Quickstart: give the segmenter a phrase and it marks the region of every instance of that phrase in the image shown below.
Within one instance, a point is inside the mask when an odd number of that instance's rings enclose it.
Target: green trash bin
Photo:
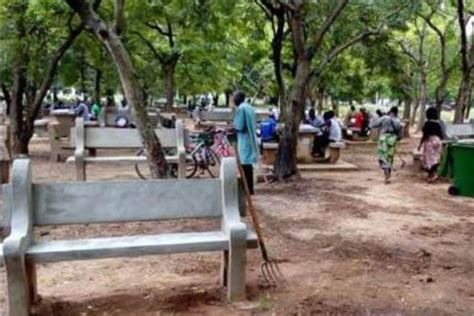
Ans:
[[[474,141],[472,142],[462,142],[449,144],[446,150],[444,159],[440,173],[443,175],[449,175],[453,180],[453,186],[448,190],[451,194],[474,197]]]

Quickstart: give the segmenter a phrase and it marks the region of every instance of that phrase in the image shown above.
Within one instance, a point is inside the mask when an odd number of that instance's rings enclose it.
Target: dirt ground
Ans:
[[[257,250],[249,250],[247,267],[248,301],[228,304],[225,299],[225,290],[219,286],[219,253],[209,253],[170,255],[45,264],[38,265],[38,282],[41,301],[35,308],[33,315],[342,315],[474,315],[474,199],[451,197],[447,194],[448,181],[428,186],[423,180],[423,176],[412,167],[409,155],[404,156],[409,165],[396,173],[392,184],[384,185],[375,160],[375,146],[350,146],[343,153],[343,160],[359,165],[360,171],[305,173],[299,183],[257,184],[255,199],[272,255],[280,259],[286,283],[276,288],[265,287],[260,276],[260,256]],[[42,227],[35,231],[38,239],[72,238],[201,230],[207,230],[219,224],[198,219],[184,221],[55,227]],[[61,163],[48,163],[48,144],[35,143],[31,146],[34,168],[34,181],[53,181],[74,180],[74,166]],[[137,179],[132,166],[88,167],[89,180]],[[0,269],[0,310],[5,307],[5,272]],[[415,145],[414,138],[401,147],[401,151],[408,153]]]

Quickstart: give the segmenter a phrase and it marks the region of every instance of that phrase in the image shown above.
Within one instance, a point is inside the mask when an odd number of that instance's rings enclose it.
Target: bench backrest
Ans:
[[[76,119],[76,127],[71,129],[71,145],[76,147],[76,138],[82,138],[83,140],[84,148],[108,148],[112,149],[129,148],[138,149],[144,147],[140,137],[138,129],[127,128],[101,127],[84,127],[83,119]],[[184,128],[181,122],[177,123],[175,129],[160,128],[156,128],[155,132],[161,143],[164,148],[177,148],[180,141],[184,146]],[[80,124],[82,128],[77,129]]]
[[[222,109],[207,111],[203,111],[198,108],[194,111],[193,116],[195,120],[203,121],[220,122],[232,122],[235,116],[235,112],[229,109]],[[256,120],[259,122],[264,120],[264,119],[268,118],[268,111],[256,110],[255,112],[256,116]]]
[[[446,133],[448,138],[450,139],[465,138],[469,138],[474,137],[474,124],[468,123],[464,124],[447,124],[446,127]]]
[[[225,211],[230,204],[238,217],[236,166],[234,158],[223,158],[221,168],[221,177],[216,179],[170,180],[160,180],[117,182],[91,182],[31,183],[31,168],[29,159],[18,159],[14,161],[12,183],[4,186],[6,219],[14,230],[15,225],[26,226],[25,217],[28,217],[29,225],[57,225],[95,223],[143,221],[150,221],[174,219],[201,218],[228,218]]]

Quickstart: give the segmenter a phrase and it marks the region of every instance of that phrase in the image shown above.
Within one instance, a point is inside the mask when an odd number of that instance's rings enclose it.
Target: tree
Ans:
[[[451,28],[453,20],[448,21],[443,28],[437,25],[433,21],[434,14],[440,10],[444,2],[440,0],[438,0],[433,4],[427,1],[430,7],[430,12],[428,15],[420,14],[421,17],[433,31],[434,31],[438,38],[440,47],[439,62],[440,64],[439,79],[435,94],[436,106],[438,113],[441,113],[443,103],[444,103],[446,95],[446,87],[454,67],[454,63],[448,60],[448,40],[449,42],[448,34]]]
[[[68,49],[84,28],[83,23],[73,26],[73,14],[65,11],[63,7],[54,2],[45,2],[45,7],[22,0],[2,2],[2,16],[7,15],[13,22],[11,31],[7,33],[3,40],[13,39],[11,61],[13,65],[11,69],[11,89],[6,88],[6,83],[2,80],[3,91],[9,101],[9,112],[11,120],[12,142],[12,151],[14,155],[28,154],[28,144],[34,133],[34,122],[40,112],[43,101],[52,83],[60,61]],[[62,26],[58,21],[65,18],[67,24]],[[43,61],[48,65],[45,69],[41,67]],[[50,9],[53,15],[46,13]],[[66,34],[63,30],[67,30]]]
[[[285,31],[286,19],[286,12],[284,4],[278,1],[270,0],[255,0],[256,4],[261,7],[266,17],[271,24],[272,36],[271,44],[272,50],[272,59],[274,70],[274,74],[277,86],[278,105],[282,106],[286,101],[286,87],[283,75],[283,62],[282,57],[283,45],[288,33]]]
[[[287,12],[293,41],[294,59],[296,63],[296,70],[293,80],[293,84],[288,102],[287,121],[281,137],[277,156],[274,166],[274,171],[277,178],[281,179],[290,177],[299,174],[296,163],[296,151],[299,125],[302,118],[308,84],[313,76],[319,78],[328,66],[344,51],[368,37],[379,33],[382,29],[406,4],[402,4],[395,11],[385,16],[382,12],[386,12],[385,7],[381,10],[371,9],[364,4],[360,5],[356,4],[351,7],[350,17],[345,17],[345,22],[349,20],[356,25],[340,25],[332,32],[337,40],[332,46],[327,41],[330,31],[341,17],[343,12],[349,4],[348,0],[321,2],[314,4],[308,1],[298,0],[284,2]],[[328,50],[322,49],[328,44],[330,45]],[[321,11],[328,12],[321,17]],[[319,20],[320,24],[315,22]]]
[[[415,18],[414,26],[416,37],[416,42],[415,47],[410,47],[407,41],[400,42],[402,52],[408,56],[410,60],[415,66],[420,78],[418,92],[418,102],[416,103],[412,113],[411,124],[414,124],[418,112],[419,116],[417,127],[417,130],[420,131],[424,123],[425,117],[425,110],[426,108],[428,95],[427,94],[428,84],[427,80],[428,76],[428,63],[425,52],[425,47],[427,32],[427,24],[424,20],[420,27],[418,19]]]
[[[465,115],[469,106],[472,95],[472,89],[471,84],[472,78],[472,74],[474,67],[474,32],[472,36],[470,49],[467,36],[467,22],[471,19],[467,18],[466,8],[463,0],[457,0],[457,13],[460,32],[462,72],[462,77],[457,98],[454,120],[455,123],[462,123]]]
[[[92,31],[100,42],[106,47],[107,51],[114,62],[120,77],[125,97],[130,105],[134,107],[137,118],[137,126],[146,151],[152,178],[163,178],[168,176],[168,168],[166,160],[161,144],[154,131],[154,129],[147,114],[146,103],[142,88],[139,83],[139,79],[130,58],[127,50],[122,41],[121,35],[123,31],[125,19],[124,14],[125,0],[116,0],[114,7],[114,18],[111,26],[107,24],[90,4],[85,0],[67,0],[68,5],[79,15],[84,25]]]

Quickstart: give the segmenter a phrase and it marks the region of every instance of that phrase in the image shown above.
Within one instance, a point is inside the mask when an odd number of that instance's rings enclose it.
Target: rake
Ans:
[[[284,277],[281,271],[276,259],[271,259],[268,254],[260,224],[249,190],[247,180],[245,176],[241,165],[239,160],[237,158],[237,163],[239,172],[243,185],[247,206],[253,222],[257,236],[260,251],[264,262],[260,266],[262,276],[265,282],[270,286],[276,286],[280,282],[284,282]]]

